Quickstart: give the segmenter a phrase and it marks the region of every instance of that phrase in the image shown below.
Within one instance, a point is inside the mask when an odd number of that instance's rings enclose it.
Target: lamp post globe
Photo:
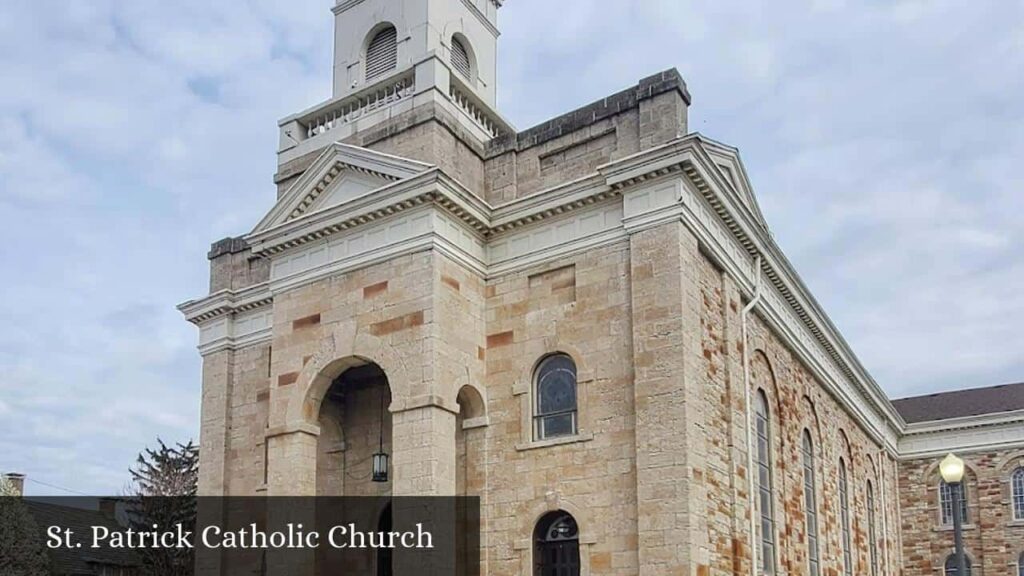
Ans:
[[[964,519],[962,517],[962,503],[963,493],[962,484],[965,468],[964,461],[951,452],[939,464],[940,474],[950,490],[955,544],[955,550],[957,566],[957,576],[966,576],[966,559],[963,548],[962,524]]]
[[[951,452],[939,463],[940,473],[944,481],[948,484],[959,484],[962,480],[965,468],[964,461]]]

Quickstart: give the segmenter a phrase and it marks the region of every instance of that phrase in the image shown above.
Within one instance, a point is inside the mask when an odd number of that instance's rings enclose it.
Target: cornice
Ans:
[[[597,174],[517,200],[498,208],[493,208],[439,168],[433,167],[419,175],[384,186],[356,199],[304,215],[274,227],[251,234],[245,238],[256,255],[268,257],[425,204],[436,204],[468,226],[484,239],[489,237],[581,209],[621,195],[621,190],[604,184],[602,176]]]
[[[914,423],[908,424],[904,430],[905,436],[920,435],[943,434],[958,430],[973,429],[1014,424],[1024,424],[1024,410],[1016,410],[989,414],[977,415]]]
[[[197,325],[227,314],[246,312],[272,304],[272,298],[268,283],[264,282],[238,291],[226,289],[218,291],[198,300],[191,300],[178,305],[177,309],[185,316],[187,321]]]
[[[938,457],[949,452],[956,452],[962,454],[1019,449],[1024,447],[1024,410],[964,417],[908,424],[899,442],[899,458],[903,461]]]

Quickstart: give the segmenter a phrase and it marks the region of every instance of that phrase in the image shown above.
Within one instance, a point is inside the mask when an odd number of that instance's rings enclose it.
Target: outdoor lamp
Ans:
[[[383,483],[388,481],[388,473],[389,457],[383,448],[384,405],[384,398],[382,390],[380,402],[379,448],[377,453],[373,454],[372,459],[372,474],[371,478],[373,482]]]
[[[964,473],[964,461],[952,453],[950,453],[939,463],[940,473],[944,481],[948,484],[958,484],[962,481]]]
[[[385,452],[381,451],[374,454],[372,458],[372,482],[387,482],[388,480],[389,455]]]

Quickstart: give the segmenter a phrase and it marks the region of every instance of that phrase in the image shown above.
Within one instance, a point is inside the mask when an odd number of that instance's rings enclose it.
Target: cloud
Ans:
[[[501,9],[499,100],[502,113],[521,129],[636,83],[639,78],[675,65],[683,72],[692,93],[691,129],[740,147],[759,198],[778,241],[875,377],[893,395],[1018,380],[1024,372],[1019,331],[1024,312],[1016,287],[1024,284],[1019,159],[1024,156],[1022,6],[990,3],[816,1],[809,7],[774,3],[570,0],[553,13],[550,1],[514,0]],[[172,442],[198,435],[199,361],[194,333],[172,306],[207,290],[206,250],[212,240],[245,232],[273,202],[277,119],[329,97],[333,43],[330,1],[225,3],[182,0],[171,10],[151,0],[73,2],[59,10],[30,0],[13,0],[0,20],[0,74],[11,89],[0,91],[0,259],[6,274],[0,319],[0,468],[80,491],[115,492],[123,486],[135,455],[158,436]]]

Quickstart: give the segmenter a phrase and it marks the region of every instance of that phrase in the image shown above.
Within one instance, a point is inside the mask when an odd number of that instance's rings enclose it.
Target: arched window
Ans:
[[[365,75],[368,82],[397,68],[397,30],[392,26],[387,26],[377,32],[367,46],[366,54]]]
[[[846,576],[852,576],[853,573],[852,568],[853,564],[851,540],[851,524],[849,505],[848,474],[846,464],[844,460],[840,457],[839,464],[839,485],[841,528],[844,574]]]
[[[939,489],[939,498],[941,521],[942,526],[953,526],[953,507],[954,497],[952,489],[944,480],[940,480]],[[968,499],[969,493],[967,489],[966,475],[964,481],[960,483],[960,490],[961,494],[960,507],[961,520],[963,524],[969,523],[968,511],[969,513]]]
[[[820,576],[820,559],[818,537],[818,516],[816,500],[816,480],[814,466],[813,442],[809,431],[805,429],[803,433],[802,455],[803,467],[805,515],[809,571],[809,576]]]
[[[570,357],[564,354],[554,354],[543,359],[537,369],[535,381],[535,413],[534,420],[535,438],[540,439],[573,435],[577,433],[577,374],[576,365]]]
[[[467,79],[472,79],[471,68],[472,70],[470,55],[463,40],[461,40],[457,37],[452,37],[451,44],[451,63],[454,69]]]
[[[870,557],[871,575],[877,576],[878,572],[878,545],[875,519],[876,513],[874,495],[872,483],[868,481],[866,489],[867,516],[868,530],[868,545]]]
[[[957,559],[955,554],[950,554],[946,559],[944,567],[944,576],[960,576],[957,563]],[[961,576],[970,576],[972,571],[971,561],[969,556],[965,556],[965,570],[966,574]]]
[[[1011,476],[1011,484],[1013,512],[1013,516],[1014,520],[1024,520],[1024,467],[1018,467]]]
[[[565,511],[554,511],[545,515],[539,520],[534,532],[534,576],[580,576],[579,531],[575,519]]]
[[[775,551],[772,476],[770,427],[768,400],[763,390],[758,390],[755,412],[755,429],[757,440],[757,452],[759,501],[761,548],[761,574],[774,574],[775,560]]]

